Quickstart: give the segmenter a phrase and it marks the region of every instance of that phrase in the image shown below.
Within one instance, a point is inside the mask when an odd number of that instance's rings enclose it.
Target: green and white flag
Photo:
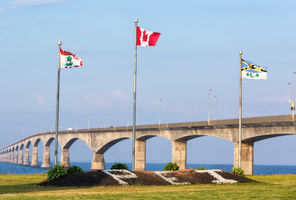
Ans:
[[[248,60],[248,62],[242,59],[241,58],[242,66],[241,70],[242,72],[242,78],[251,79],[259,80],[260,79],[267,79],[267,70],[257,65],[253,64],[248,64],[250,63]]]

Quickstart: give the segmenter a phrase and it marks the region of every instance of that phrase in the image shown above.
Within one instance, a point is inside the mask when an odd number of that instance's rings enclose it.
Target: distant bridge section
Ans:
[[[233,161],[233,167],[238,166],[238,119],[229,119],[225,120],[218,120],[207,122],[208,121],[144,125],[137,126],[136,133],[135,170],[145,170],[146,160],[146,141],[151,138],[157,136],[165,138],[172,142],[172,161],[178,164],[182,170],[186,168],[187,148],[187,141],[203,136],[212,136],[232,141],[234,146]],[[59,131],[59,144],[62,150],[60,158],[60,164],[66,167],[70,167],[69,153],[69,149],[74,142],[79,139],[83,141],[93,151],[93,156],[91,166],[91,170],[105,169],[104,153],[115,144],[123,140],[132,138],[132,127],[101,128]],[[254,147],[254,143],[261,140],[286,135],[295,135],[296,131],[295,124],[290,115],[282,115],[279,116],[255,117],[242,119],[242,151],[241,164],[246,174],[253,174]],[[25,138],[0,150],[0,161],[23,165],[38,166],[38,145],[40,140],[44,146],[42,168],[50,168],[50,146],[55,139],[55,132],[43,132]],[[31,145],[33,149],[31,157],[31,161],[29,164],[29,149]]]

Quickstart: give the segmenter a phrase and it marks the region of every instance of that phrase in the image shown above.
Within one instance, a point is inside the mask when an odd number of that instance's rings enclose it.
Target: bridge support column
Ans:
[[[104,154],[97,153],[93,153],[93,157],[91,165],[91,171],[100,170],[105,169],[105,165]]]
[[[69,168],[70,164],[69,155],[69,149],[62,149],[60,161],[60,165],[64,167],[65,168]]]
[[[38,166],[38,146],[33,146],[32,157],[31,166],[35,167]]]
[[[48,168],[52,167],[50,165],[50,149],[49,147],[51,146],[48,146],[44,145],[43,160],[41,167],[42,168]]]
[[[254,153],[253,148],[254,150],[254,144],[253,142],[251,143],[242,143],[241,146],[242,153],[241,156],[241,167],[244,171],[245,175],[252,175],[253,173],[253,167]],[[234,167],[238,167],[239,163],[238,159],[239,149],[239,144],[240,143],[236,142],[234,144],[234,157],[233,161],[234,161],[233,165]]]
[[[135,143],[135,170],[144,171],[145,171],[146,167],[145,169],[146,163],[146,140],[142,141],[140,140],[136,140]]]
[[[14,163],[14,159],[15,153],[16,152],[12,151],[11,158],[11,163]]]
[[[8,161],[10,164],[11,160],[11,152],[9,152],[8,155]]]
[[[172,141],[172,162],[177,164],[179,167],[179,169],[186,169],[187,155],[187,141]]]
[[[17,164],[18,162],[18,157],[19,151],[17,151],[19,150],[15,151],[14,158],[14,164]]]
[[[18,164],[22,165],[23,163],[23,149],[19,149],[18,160],[17,164]]]
[[[23,165],[29,165],[29,148],[25,148],[24,161]]]
[[[13,163],[14,163],[14,151],[11,152],[11,157],[10,162]]]

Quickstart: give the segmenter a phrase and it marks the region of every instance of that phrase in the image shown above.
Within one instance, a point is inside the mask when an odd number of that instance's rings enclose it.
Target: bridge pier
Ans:
[[[93,157],[91,165],[91,169],[89,170],[93,171],[97,170],[101,170],[105,169],[105,165],[104,154],[97,153],[93,153]]]
[[[13,154],[11,150],[10,155],[10,157],[9,162],[12,163],[13,161]]]
[[[17,164],[18,164],[22,165],[23,163],[23,149],[19,149],[18,160]]]
[[[60,161],[60,165],[64,167],[65,168],[69,168],[70,166],[69,151],[69,149],[62,149]]]
[[[38,146],[33,146],[32,157],[31,166],[34,167],[38,166]]]
[[[50,146],[48,146],[44,145],[43,157],[43,161],[41,167],[42,168],[49,168],[51,167],[50,162]]]
[[[172,162],[177,164],[179,167],[179,169],[186,169],[187,155],[187,141],[172,141]]]
[[[254,143],[252,142],[248,143],[241,143],[241,152],[242,150],[241,157],[241,167],[244,171],[245,175],[251,175],[253,174],[253,170],[254,152]],[[234,167],[238,167],[239,163],[238,159],[239,149],[239,144],[238,142],[234,142],[234,157],[233,161],[234,161],[233,165]]]
[[[7,156],[7,162],[10,163],[11,155],[11,153],[9,151],[7,154],[8,158]]]
[[[11,163],[14,163],[14,153],[16,152],[12,151],[11,154]]]
[[[143,141],[139,140],[135,140],[135,170],[141,171],[145,171],[146,167],[146,140]]]
[[[18,150],[16,150],[14,156],[14,162],[12,163],[17,164],[18,162],[18,154],[19,154]]]
[[[23,165],[29,165],[29,148],[25,148],[24,161]]]

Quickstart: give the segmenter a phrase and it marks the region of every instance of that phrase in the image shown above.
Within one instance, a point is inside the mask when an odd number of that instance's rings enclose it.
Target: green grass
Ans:
[[[45,174],[37,174],[35,175],[0,175],[0,199],[20,199],[24,200],[47,199],[61,199],[65,200],[70,199],[130,199],[177,199],[240,199],[262,199],[266,200],[273,199],[296,199],[296,175],[263,175],[249,176],[249,178],[259,181],[261,183],[221,185],[195,185],[173,186],[111,186],[83,187],[79,188],[75,187],[44,187],[38,186],[35,184],[47,179]]]

